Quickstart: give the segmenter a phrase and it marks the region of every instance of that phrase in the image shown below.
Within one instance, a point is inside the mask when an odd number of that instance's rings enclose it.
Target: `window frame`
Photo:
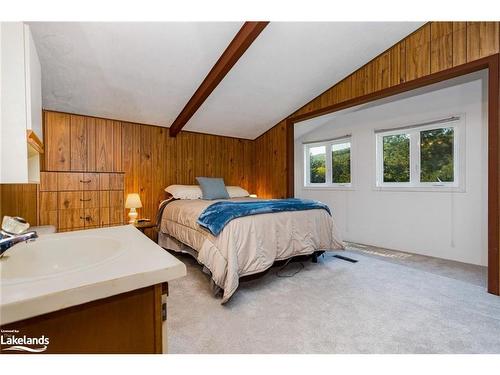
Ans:
[[[379,190],[395,190],[438,191],[465,191],[465,126],[464,115],[457,115],[458,119],[447,123],[439,124],[432,124],[405,128],[401,127],[393,130],[389,130],[375,133],[376,139],[376,176],[375,187]],[[421,152],[420,148],[421,140],[421,132],[431,130],[444,129],[447,128],[454,128],[454,134],[453,157],[454,182],[421,182]],[[408,134],[410,139],[410,182],[383,182],[384,173],[383,152],[383,140],[384,136],[399,135],[402,134]]]
[[[353,188],[353,147],[352,136],[344,136],[346,137],[336,138],[332,140],[307,143],[303,144],[304,159],[304,176],[303,183],[305,188],[319,189],[323,188],[345,190]],[[336,183],[332,182],[332,146],[338,144],[342,144],[345,143],[350,143],[350,183]],[[325,163],[326,170],[324,183],[314,183],[310,182],[310,154],[309,149],[317,147],[321,147],[321,145],[325,147],[326,162]]]

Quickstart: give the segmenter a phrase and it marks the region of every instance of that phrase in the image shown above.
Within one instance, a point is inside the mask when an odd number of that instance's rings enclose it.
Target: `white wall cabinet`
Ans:
[[[0,117],[0,183],[40,183],[40,154],[43,150],[43,145],[40,140],[43,139],[42,126],[41,68],[37,51],[28,25],[18,22],[1,22],[0,27]]]

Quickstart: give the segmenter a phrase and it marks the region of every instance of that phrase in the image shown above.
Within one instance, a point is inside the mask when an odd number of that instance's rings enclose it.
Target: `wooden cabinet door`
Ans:
[[[95,119],[95,125],[92,129],[95,135],[89,146],[89,152],[95,152],[95,171],[100,172],[123,172],[122,161],[122,122],[102,119]]]
[[[71,157],[70,168],[71,171],[85,171],[87,164],[87,131],[85,123],[85,116],[70,115],[70,153]]]
[[[73,173],[67,172],[69,173],[58,173],[57,179],[58,183],[58,191],[71,191],[82,190],[83,173]]]
[[[96,160],[96,171],[101,172],[113,172],[113,121],[101,119],[95,119],[95,138]]]
[[[122,163],[122,126],[121,122],[113,121],[113,172],[123,172]]]
[[[93,172],[97,171],[96,166],[96,132],[95,128],[96,128],[95,118],[85,117],[85,123],[87,138],[87,160],[86,171]]]
[[[46,152],[44,154],[44,166],[46,170],[55,171],[69,171],[71,168],[70,140],[71,136],[70,127],[70,115],[61,113],[51,112],[44,112],[45,125],[44,138]]]

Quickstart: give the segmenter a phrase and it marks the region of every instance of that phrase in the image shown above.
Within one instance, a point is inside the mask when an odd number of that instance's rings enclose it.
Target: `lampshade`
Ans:
[[[126,199],[125,208],[141,208],[142,206],[141,200],[140,199],[139,194],[135,193],[131,193],[133,194],[128,194]]]

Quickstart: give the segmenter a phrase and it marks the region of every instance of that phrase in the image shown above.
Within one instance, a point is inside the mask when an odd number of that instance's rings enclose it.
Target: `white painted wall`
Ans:
[[[339,115],[295,141],[295,193],[297,197],[316,199],[327,203],[333,210],[334,217],[345,240],[481,265],[487,265],[487,90],[481,75],[476,75],[473,81],[368,108]],[[466,135],[466,175],[465,192],[380,191],[375,188],[375,140],[374,129],[402,126],[456,114],[465,114]],[[335,190],[304,188],[303,147],[302,142],[325,139],[352,133],[352,150],[353,166],[352,170],[353,190]]]

